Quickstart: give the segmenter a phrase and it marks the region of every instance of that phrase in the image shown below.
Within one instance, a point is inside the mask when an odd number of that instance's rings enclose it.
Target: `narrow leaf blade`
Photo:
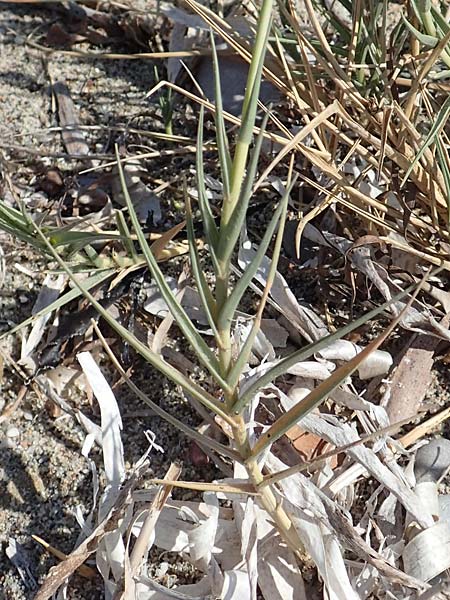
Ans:
[[[356,329],[378,315],[391,305],[408,295],[417,286],[413,284],[389,300],[338,330],[337,332],[324,337],[318,341],[309,344],[285,358],[281,360],[274,366],[260,376],[257,382],[248,387],[246,391],[238,400],[233,408],[234,414],[239,414],[258,392],[261,389],[266,385],[272,382],[278,377],[283,375],[293,366],[298,362],[306,360],[315,353],[325,348],[334,342],[349,334]],[[441,268],[435,271],[436,274]]]
[[[116,153],[120,178],[126,202],[137,237],[151,273],[170,311],[184,335],[192,347],[196,349],[196,353],[200,361],[208,370],[215,379],[226,387],[226,384],[221,377],[219,364],[214,354],[200,335],[170,288],[148,244],[137,216],[127,189],[126,183],[116,146]]]

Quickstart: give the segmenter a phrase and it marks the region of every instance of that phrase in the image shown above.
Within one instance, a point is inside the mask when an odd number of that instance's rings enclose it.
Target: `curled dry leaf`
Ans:
[[[142,594],[138,598],[168,598],[215,597],[232,600],[256,598],[256,582],[265,600],[305,600],[302,578],[294,554],[283,545],[265,511],[261,509],[253,498],[235,493],[221,492],[218,498],[233,500],[232,508],[220,507],[216,496],[209,493],[205,494],[203,503],[168,500],[155,527],[155,543],[159,548],[181,553],[201,570],[207,573],[197,587],[182,585],[174,589],[168,590],[155,582],[143,577],[138,578],[137,590]],[[236,478],[242,471],[242,466],[236,465],[236,477],[223,481],[225,490],[230,485],[236,485],[243,480]],[[135,495],[135,501],[150,499],[154,491],[143,490]],[[133,534],[138,534],[142,526],[143,516],[139,515],[133,525]]]
[[[447,521],[439,521],[432,526],[418,533],[406,546],[402,554],[405,572],[419,580],[428,582],[446,570],[450,567],[450,559],[448,551],[450,544],[450,523]]]
[[[370,379],[387,373],[392,365],[393,360],[391,356],[388,352],[380,350],[376,350],[369,355],[363,362],[359,368],[358,372],[360,379]],[[356,344],[347,340],[342,339],[335,342],[326,348],[318,352],[317,355],[324,359],[332,361],[349,361],[362,351],[362,348]]]
[[[422,589],[426,587],[422,581],[407,574],[389,564],[386,559],[377,552],[357,534],[351,523],[340,511],[335,504],[329,501],[324,497],[324,506],[331,524],[339,535],[341,540],[361,558],[365,561],[372,565],[383,575],[387,577],[390,582],[396,583],[414,589]]]
[[[445,437],[438,436],[420,447],[416,452],[414,460],[414,476],[417,483],[428,482],[437,482],[446,475],[450,466],[450,440]]]
[[[239,116],[242,110],[242,106],[248,74],[248,64],[239,57],[231,55],[219,56],[218,62],[221,80],[222,100],[224,110],[232,115]],[[213,63],[211,58],[202,56],[197,65],[195,72],[198,82],[203,92],[208,99],[215,102],[214,76]],[[269,82],[263,81],[261,86],[260,101],[265,105],[279,101],[280,96],[278,90]]]

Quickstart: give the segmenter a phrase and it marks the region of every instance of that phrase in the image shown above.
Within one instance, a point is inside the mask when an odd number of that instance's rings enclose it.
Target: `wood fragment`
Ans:
[[[424,422],[419,424],[412,430],[401,437],[398,441],[406,448],[410,446],[422,438],[439,425],[450,418],[450,408],[447,408],[434,415]]]
[[[386,407],[390,422],[394,423],[407,416],[417,414],[430,385],[431,381],[433,362],[433,357],[436,347],[440,340],[430,335],[422,334],[414,334],[403,350],[399,358],[398,363],[390,380],[389,387],[390,394]]]
[[[391,423],[395,423],[400,420],[417,414],[431,383],[434,353],[440,341],[437,337],[427,334],[415,334],[409,340],[397,360],[397,365],[390,380],[389,389],[390,395],[385,406]],[[444,327],[448,327],[449,317],[445,316],[441,323]]]
[[[61,134],[65,148],[69,154],[77,156],[87,156],[89,153],[89,148],[84,138],[83,133],[79,127],[79,120],[77,110],[71,97],[69,89],[65,83],[58,81],[53,84],[53,91],[56,97],[58,106],[58,115],[61,127],[64,128]]]
[[[28,391],[28,387],[23,385],[20,389],[15,400],[10,403],[5,407],[0,415],[0,423],[1,423],[9,419],[14,412],[15,412],[22,402],[26,395]]]

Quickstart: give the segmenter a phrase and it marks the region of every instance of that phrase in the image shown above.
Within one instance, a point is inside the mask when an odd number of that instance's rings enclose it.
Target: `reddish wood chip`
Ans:
[[[440,340],[434,336],[423,334],[415,334],[404,348],[398,360],[398,364],[390,378],[390,395],[386,408],[391,423],[395,423],[417,413],[428,390],[431,382],[431,372],[433,365],[433,357],[436,347]]]
[[[323,439],[316,435],[303,430],[295,424],[286,434],[299,454],[302,460],[309,461],[317,458],[326,452],[333,450],[333,447]],[[338,464],[338,455],[331,458],[331,467],[334,469]]]

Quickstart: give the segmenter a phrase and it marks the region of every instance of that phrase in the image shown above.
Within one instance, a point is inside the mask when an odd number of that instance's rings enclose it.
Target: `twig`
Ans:
[[[43,539],[36,535],[31,535],[32,539],[44,547],[45,550],[57,558],[61,561],[65,560],[69,557],[64,553],[48,543]],[[79,574],[83,577],[91,579],[96,576],[96,571],[90,567],[84,564],[82,564],[76,569]]]

